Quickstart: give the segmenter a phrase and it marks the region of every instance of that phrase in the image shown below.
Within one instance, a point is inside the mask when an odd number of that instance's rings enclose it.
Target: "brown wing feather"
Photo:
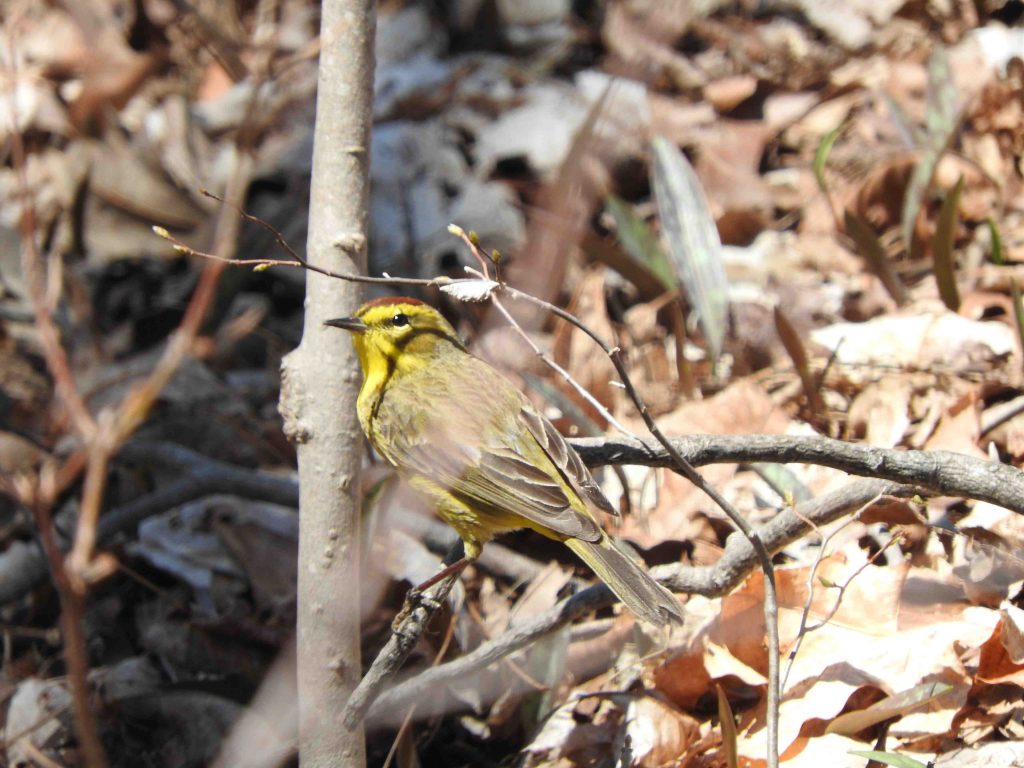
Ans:
[[[603,511],[616,517],[620,515],[604,494],[578,455],[551,423],[530,406],[525,406],[521,414],[524,423],[537,441],[562,473],[566,481],[580,493],[582,497]]]

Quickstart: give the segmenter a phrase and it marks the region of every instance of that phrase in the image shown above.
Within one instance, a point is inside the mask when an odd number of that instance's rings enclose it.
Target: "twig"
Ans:
[[[430,620],[446,598],[462,572],[451,574],[426,591],[402,622],[394,631],[349,699],[341,718],[343,725],[352,731],[361,724],[367,711],[384,687],[398,670],[411,653]]]
[[[399,278],[387,276],[375,277],[334,271],[311,263],[301,256],[289,246],[284,246],[291,257],[287,259],[259,258],[255,259],[234,259],[195,249],[172,235],[163,227],[153,226],[153,233],[170,242],[176,251],[184,255],[193,256],[236,266],[252,266],[257,272],[273,267],[299,268],[331,278],[351,282],[369,284],[402,285],[425,287],[437,287],[454,284],[475,282],[475,279],[453,279],[443,276],[432,278]],[[242,217],[254,220],[263,226],[275,231],[268,223],[243,212]]]
[[[75,731],[82,748],[83,763],[90,768],[105,768],[107,763],[94,710],[91,704],[87,675],[89,666],[84,627],[84,598],[75,592],[63,569],[64,557],[57,546],[50,510],[54,498],[47,498],[41,475],[39,484],[32,498],[22,499],[31,508],[60,600],[65,659],[71,692]],[[38,229],[27,174],[25,149],[16,118],[12,120],[11,132],[12,160],[16,171],[21,205],[20,227],[22,246],[22,265],[42,351],[60,398],[66,407],[80,439],[88,443],[96,432],[96,425],[74,382],[68,359],[51,316],[45,293],[46,278],[36,243]],[[17,82],[15,56],[11,49],[8,65],[12,83]],[[11,118],[18,114],[16,95],[9,91]]]
[[[59,596],[62,609],[60,619],[65,663],[71,695],[71,701],[75,730],[82,747],[84,763],[91,768],[100,768],[106,765],[106,757],[101,742],[87,678],[89,666],[84,624],[85,598],[77,593],[70,583],[63,567],[64,558],[58,546],[48,506],[37,499],[32,510],[48,566]]]
[[[1010,401],[992,406],[981,415],[979,429],[980,435],[984,435],[1023,412],[1024,412],[1024,395]]]
[[[634,437],[633,433],[624,426],[581,384],[574,379],[569,372],[552,359],[547,356],[514,318],[497,297],[492,297],[491,302],[498,310],[510,325],[526,342],[540,359],[553,370],[596,410],[603,418],[623,435]]]
[[[804,638],[813,629],[818,629],[826,623],[822,622],[808,630],[808,621],[815,591],[815,582],[818,568],[826,555],[828,546],[834,537],[849,525],[858,520],[862,512],[878,501],[879,496],[870,500],[833,531],[826,535],[812,520],[805,520],[809,527],[817,533],[820,540],[816,556],[809,570],[806,583],[808,595],[802,611],[795,643],[788,655],[787,667],[782,680],[782,686],[784,690]],[[830,619],[838,608],[840,602],[838,598],[832,612],[828,618]]]
[[[95,432],[96,424],[74,382],[66,352],[60,342],[59,335],[46,302],[44,286],[46,279],[42,271],[41,258],[36,245],[38,230],[26,169],[26,160],[22,138],[19,131],[13,129],[10,133],[12,162],[17,174],[18,190],[22,209],[19,224],[22,247],[22,267],[33,310],[35,325],[41,348],[57,392],[68,411],[73,426],[81,439],[88,440]],[[12,103],[10,107],[12,116],[18,112],[11,93]],[[16,75],[10,82],[17,82]]]
[[[384,761],[382,768],[389,768],[402,740],[406,734],[414,716],[417,704],[412,703],[403,721],[395,735],[392,745]],[[446,654],[454,637],[457,615],[453,613],[448,623],[444,638],[439,649],[435,654],[431,666],[436,668]]]
[[[868,566],[873,565],[878,558],[893,544],[903,536],[902,531],[893,531],[888,540],[880,549],[865,560],[847,579],[843,584],[837,587],[838,591],[835,601],[826,616],[816,624],[805,628],[807,633],[816,631],[826,626],[839,610],[846,592],[856,577],[860,575]]]
[[[18,746],[22,749],[32,762],[41,768],[63,768],[65,767],[53,760],[46,755],[30,740],[26,738],[20,741]]]
[[[12,745],[28,737],[50,722],[66,713],[70,707],[66,704],[45,713],[34,722],[25,727],[20,731],[16,733],[4,736],[0,741],[0,750],[6,751]]]
[[[146,417],[159,396],[191,351],[214,295],[224,264],[221,260],[206,263],[180,324],[170,340],[158,364],[143,383],[128,393],[112,417],[101,422],[91,446],[81,507],[73,546],[64,565],[76,587],[81,592],[102,573],[94,563],[93,553],[96,541],[96,527],[101,507],[109,460],[116,450],[138,427]],[[253,157],[245,153],[237,153],[235,167],[228,183],[228,198],[241,199],[247,189],[253,166]],[[215,238],[215,252],[222,255],[230,254],[237,240],[239,220],[223,211],[218,220]]]

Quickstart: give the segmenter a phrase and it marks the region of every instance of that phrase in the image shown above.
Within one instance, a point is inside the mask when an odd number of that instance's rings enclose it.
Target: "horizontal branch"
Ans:
[[[1013,467],[956,453],[882,449],[820,437],[696,435],[672,438],[673,445],[694,467],[720,463],[802,463],[826,466],[853,474],[917,486],[923,492],[988,501],[1024,515],[1024,472]],[[137,441],[123,447],[116,460],[158,465],[181,471],[180,480],[102,515],[97,532],[101,545],[118,532],[129,531],[145,518],[213,493],[230,493],[296,507],[298,488],[294,478],[236,467],[174,444]],[[667,466],[670,460],[657,442],[623,438],[582,438],[570,440],[588,466],[631,464],[656,467]],[[48,575],[44,556],[35,542],[16,542],[0,555],[0,605],[19,598]]]
[[[695,466],[723,463],[800,463],[825,466],[856,475],[915,485],[930,494],[963,497],[996,504],[1024,515],[1024,472],[1012,466],[947,451],[917,451],[879,448],[816,436],[712,435],[692,435],[670,439],[672,444],[687,461]],[[656,441],[627,438],[581,438],[569,440],[588,466],[629,464],[657,467],[671,467],[671,459]]]

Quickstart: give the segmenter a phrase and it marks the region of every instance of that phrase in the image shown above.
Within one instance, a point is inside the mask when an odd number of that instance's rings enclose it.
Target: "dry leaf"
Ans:
[[[877,382],[870,383],[856,396],[849,409],[847,420],[848,434],[852,437],[861,435],[867,444],[883,448],[892,448],[899,444],[905,432],[910,425],[909,409],[913,386],[907,378],[888,376]]]

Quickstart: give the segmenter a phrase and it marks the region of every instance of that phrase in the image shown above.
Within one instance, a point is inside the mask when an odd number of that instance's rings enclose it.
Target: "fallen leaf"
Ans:
[[[867,444],[884,448],[892,448],[899,444],[905,432],[910,425],[909,409],[913,386],[909,380],[903,377],[887,376],[876,382],[870,382],[855,397],[849,408],[847,420],[848,433],[852,437],[862,436]]]
[[[839,323],[812,331],[812,339],[833,353],[837,362],[850,365],[913,367],[919,370],[958,369],[994,363],[998,358],[1012,354],[1016,347],[1013,332],[1002,323],[972,321],[949,312],[929,312],[924,314],[887,316],[860,323]]]

